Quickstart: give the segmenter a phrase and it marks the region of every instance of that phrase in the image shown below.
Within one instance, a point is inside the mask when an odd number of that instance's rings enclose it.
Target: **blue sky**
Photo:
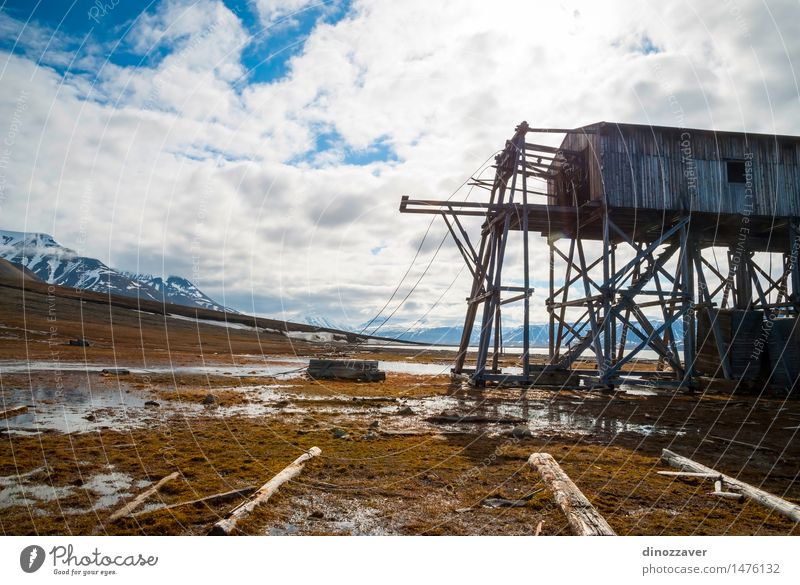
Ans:
[[[160,0],[149,3],[106,0],[107,11],[92,1],[0,1],[0,134],[7,163],[0,171],[0,228],[50,233],[64,245],[126,271],[184,275],[221,302],[244,311],[298,320],[311,313],[352,325],[369,321],[398,288],[394,299],[409,298],[392,319],[403,324],[460,322],[469,279],[457,249],[449,242],[443,222],[434,222],[426,238],[429,217],[398,214],[400,196],[478,198],[460,187],[474,172],[492,177],[486,164],[523,119],[537,126],[575,127],[601,120],[800,135],[800,6],[795,1],[662,3],[627,0],[611,3],[577,0],[560,2],[387,0]],[[534,321],[543,321],[546,287],[541,280],[533,297]],[[534,239],[531,264],[546,266],[547,245]],[[513,281],[517,251],[512,244],[506,270]]]
[[[115,50],[109,53],[111,62],[123,66],[143,64],[141,54],[126,50],[125,37],[141,18],[156,12],[161,4],[160,0],[137,2],[125,0],[75,0],[71,2],[54,2],[23,0],[8,0],[3,3],[3,10],[17,20],[36,24],[46,28],[63,39],[69,38],[78,43],[87,36],[95,43]],[[350,4],[345,1],[311,3],[279,18],[272,24],[265,26],[260,17],[256,6],[246,0],[223,0],[223,4],[238,16],[252,38],[245,57],[251,80],[268,81],[286,75],[288,59],[302,50],[303,41],[318,22],[334,23],[347,14]],[[147,56],[147,62],[152,63],[164,55],[160,51]],[[3,38],[3,47],[10,48],[13,44],[13,39]]]

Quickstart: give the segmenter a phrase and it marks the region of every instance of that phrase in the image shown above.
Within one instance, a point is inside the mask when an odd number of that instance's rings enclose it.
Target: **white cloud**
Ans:
[[[365,322],[386,302],[414,255],[430,218],[398,214],[399,196],[446,197],[501,146],[522,118],[536,125],[573,126],[605,120],[800,134],[795,62],[800,54],[800,11],[796,3],[746,4],[705,2],[666,8],[637,2],[541,4],[510,2],[355,2],[351,15],[335,24],[318,24],[282,80],[241,86],[241,54],[250,39],[239,18],[217,1],[185,2],[171,0],[138,24],[130,42],[140,54],[167,54],[130,69],[107,64],[96,74],[65,79],[29,58],[4,56],[0,102],[0,141],[22,91],[30,98],[12,149],[0,227],[50,232],[64,243],[122,269],[183,273],[216,297],[235,300],[243,309],[330,314],[338,307],[354,322]],[[462,267],[458,253],[448,241],[398,319],[414,321],[438,298]],[[464,272],[429,320],[459,321],[469,280]],[[396,300],[402,299],[426,267],[446,229],[437,221]],[[346,153],[374,147],[377,142],[391,147],[400,161],[356,166],[344,164]],[[261,17],[272,22],[309,3],[259,3]],[[332,148],[322,154],[314,151],[320,131],[331,135]],[[534,263],[546,263],[546,246],[534,243]],[[543,318],[543,292],[533,297],[538,319]]]
[[[312,8],[328,9],[338,4],[337,0],[251,0],[254,7],[264,25],[269,26],[282,19],[291,21],[291,17],[305,10]]]

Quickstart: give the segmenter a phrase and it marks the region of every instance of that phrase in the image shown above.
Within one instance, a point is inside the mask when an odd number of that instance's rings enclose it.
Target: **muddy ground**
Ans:
[[[272,333],[228,329],[111,307],[89,307],[78,300],[59,298],[57,329],[51,333],[46,300],[0,295],[0,410],[26,404],[28,412],[0,421],[0,530],[5,534],[201,534],[242,499],[159,510],[166,506],[240,488],[258,487],[311,446],[321,447],[323,456],[310,462],[299,478],[286,486],[239,527],[244,534],[533,534],[541,524],[542,535],[569,534],[563,515],[526,460],[535,451],[550,452],[619,534],[798,534],[798,525],[759,506],[707,495],[714,487],[706,480],[658,476],[660,451],[665,447],[800,503],[798,475],[800,403],[778,397],[705,392],[691,395],[629,387],[612,395],[572,390],[473,389],[453,382],[447,374],[450,353],[384,350],[378,353],[348,346],[298,343]],[[300,369],[309,355],[374,356],[388,372],[385,383],[321,382],[307,379]],[[113,511],[174,470],[181,474],[140,508],[136,517],[110,522]],[[95,342],[91,348],[70,347],[67,340],[80,335]],[[128,368],[129,373],[104,375],[101,368]]]

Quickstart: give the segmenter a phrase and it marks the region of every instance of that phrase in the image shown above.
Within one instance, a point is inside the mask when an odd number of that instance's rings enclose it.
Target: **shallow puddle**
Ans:
[[[110,389],[99,385],[94,390],[89,380],[70,383],[68,388],[57,389],[35,383],[29,388],[2,388],[2,403],[8,406],[28,405],[28,412],[0,421],[0,428],[12,434],[26,434],[42,431],[56,431],[64,433],[86,432],[98,430],[105,427],[125,428],[140,427],[144,424],[142,413],[146,399],[137,393],[128,393],[121,389]]]
[[[49,501],[71,495],[74,489],[70,486],[60,487],[54,487],[45,483],[40,483],[42,479],[36,476],[41,472],[45,472],[44,467],[25,474],[0,477],[0,510],[17,506],[36,506],[38,502]]]
[[[63,513],[79,514],[87,511],[96,511],[109,508],[116,505],[122,500],[132,495],[132,490],[138,490],[150,484],[147,480],[134,480],[130,475],[111,470],[88,477],[81,486],[54,486],[49,484],[48,472],[46,468],[42,467],[23,474],[0,477],[0,510],[17,506],[36,506],[40,503],[65,499],[83,491],[88,492],[94,502],[90,510],[83,510],[75,508],[63,509]]]
[[[131,495],[131,489],[138,489],[150,484],[145,480],[134,481],[132,477],[128,474],[114,471],[110,471],[105,473],[100,473],[93,476],[81,486],[81,489],[89,491],[97,498],[91,510],[97,510],[109,508],[117,504],[124,498]]]
[[[242,402],[231,406],[206,405],[180,399],[170,400],[162,394],[157,406],[146,406],[151,394],[128,385],[123,376],[115,389],[96,381],[102,366],[75,363],[37,362],[32,365],[21,362],[0,362],[2,372],[61,370],[65,384],[62,390],[55,390],[44,383],[33,382],[31,388],[3,388],[1,399],[4,406],[29,405],[29,412],[0,421],[0,428],[11,434],[27,434],[44,431],[79,433],[111,428],[116,430],[138,428],[167,416],[262,417],[270,415],[308,417],[324,414],[328,424],[362,427],[379,420],[381,430],[434,433],[439,431],[507,433],[513,425],[510,421],[519,419],[518,426],[527,426],[532,433],[543,432],[614,435],[629,432],[645,435],[675,433],[674,429],[634,423],[615,417],[579,412],[584,398],[578,393],[568,396],[533,390],[496,389],[479,392],[451,386],[455,393],[417,398],[369,397],[300,394],[292,391],[291,380],[307,362],[306,358],[275,356],[274,360],[262,365],[176,367],[130,368],[131,373],[185,373],[273,378],[282,372],[288,378],[285,384],[269,384],[215,389],[239,393],[245,398]],[[449,364],[422,364],[405,361],[381,361],[379,367],[390,372],[423,376],[438,376],[449,373]],[[627,383],[622,388],[632,401],[656,394],[652,389]],[[442,422],[425,420],[443,413],[456,420]],[[411,409],[410,416],[399,415],[401,409]],[[469,416],[472,420],[457,420]]]
[[[527,426],[533,433],[546,431],[567,434],[597,434],[612,435],[629,432],[645,435],[675,433],[674,428],[660,428],[652,424],[636,424],[619,418],[579,412],[581,399],[557,398],[546,393],[505,392],[499,396],[479,397],[464,393],[416,398],[372,397],[355,397],[343,395],[311,395],[294,393],[290,384],[261,385],[223,389],[244,394],[246,401],[231,406],[205,405],[178,400],[159,400],[159,406],[152,408],[145,405],[147,397],[136,390],[126,391],[124,385],[116,389],[99,386],[94,391],[87,379],[82,384],[60,392],[41,387],[30,390],[4,388],[3,399],[7,405],[28,404],[28,412],[0,421],[0,428],[11,434],[27,434],[44,431],[79,433],[109,428],[120,429],[140,428],[156,419],[173,416],[262,417],[271,415],[309,417],[324,415],[336,424],[361,427],[378,419],[381,430],[398,431],[505,432],[513,426],[508,420],[521,419],[517,426]],[[426,420],[443,414],[467,419],[440,423]]]
[[[178,375],[227,375],[241,377],[283,377],[289,379],[302,375],[302,371],[309,363],[309,358],[286,356],[264,356],[264,363],[258,364],[192,366],[170,365],[151,366],[146,368],[112,365],[106,366],[73,362],[56,362],[38,361],[33,363],[17,361],[0,361],[0,373],[11,374],[47,371],[82,372],[89,374],[97,374],[104,368],[124,368],[135,374],[163,374],[168,373]],[[385,372],[426,376],[449,375],[452,365],[443,363],[418,363],[399,361],[379,361],[379,368]]]
[[[56,372],[69,373],[80,372],[90,375],[98,375],[104,368],[115,369],[123,368],[134,374],[163,374],[220,376],[224,375],[242,377],[281,377],[290,378],[300,376],[302,369],[309,363],[306,358],[281,357],[265,365],[248,364],[236,366],[232,365],[218,366],[214,365],[204,366],[159,365],[145,368],[120,365],[102,365],[72,362],[55,362],[39,361],[35,362],[5,361],[0,362],[0,374],[11,374],[45,372]]]
[[[274,525],[267,530],[268,535],[328,534],[343,535],[387,535],[395,533],[386,526],[383,512],[367,505],[355,498],[318,492],[304,497],[298,502],[288,521]]]

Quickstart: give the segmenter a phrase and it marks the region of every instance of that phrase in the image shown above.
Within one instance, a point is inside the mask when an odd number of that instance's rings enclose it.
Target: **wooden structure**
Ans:
[[[494,180],[473,179],[471,185],[488,190],[488,201],[419,200],[402,197],[400,212],[441,214],[473,276],[459,353],[452,373],[467,376],[477,385],[493,382],[533,385],[542,372],[568,371],[591,362],[594,384],[609,389],[621,383],[645,348],[658,358],[658,372],[640,374],[659,384],[693,388],[700,374],[729,379],[772,379],[788,390],[797,384],[797,318],[800,311],[800,138],[600,122],[577,129],[535,129],[522,122],[496,159]],[[549,291],[545,302],[550,326],[548,363],[544,368],[530,366],[530,298],[533,293],[529,233],[538,232],[549,246]],[[498,369],[498,358],[503,351],[502,316],[509,303],[522,303],[523,336],[522,372],[509,375]],[[522,273],[513,274],[513,282],[504,282],[504,262],[509,242],[517,246],[522,241]],[[483,218],[479,240],[473,243],[464,224],[470,217]],[[559,147],[536,143],[531,137],[555,133],[565,135]],[[480,336],[474,366],[465,364],[474,328]],[[704,365],[698,370],[698,355],[702,349]]]
[[[337,379],[363,381],[381,381],[385,380],[385,372],[379,370],[379,362],[366,360],[341,360],[319,359],[310,359],[307,371],[308,375],[315,379]]]

